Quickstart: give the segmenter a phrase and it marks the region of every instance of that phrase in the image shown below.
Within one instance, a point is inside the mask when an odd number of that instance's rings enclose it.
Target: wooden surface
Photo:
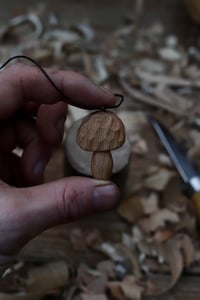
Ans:
[[[68,23],[89,20],[94,27],[98,30],[99,36],[104,35],[108,35],[111,30],[121,25],[125,16],[132,16],[132,12],[134,8],[134,1],[130,0],[97,0],[72,0],[64,1],[44,0],[50,11],[56,12],[61,19]],[[144,0],[145,4],[145,12],[140,21],[140,26],[145,26],[155,21],[161,20],[166,25],[169,32],[178,34],[188,45],[192,45],[196,43],[196,37],[198,37],[198,27],[190,22],[183,4],[184,0]],[[87,253],[79,258],[70,251],[68,239],[69,230],[77,226],[76,223],[51,229],[47,231],[29,243],[24,249],[21,255],[24,259],[31,260],[50,259],[55,258],[74,259],[75,261],[84,259],[92,264],[93,258],[92,253]],[[200,286],[200,267],[197,265],[184,274],[175,288],[166,295],[159,297],[147,298],[151,300],[155,299],[166,300],[195,300],[199,298]],[[10,18],[24,12],[31,8],[35,8],[36,2],[32,0],[10,1],[6,1],[0,0],[1,7],[0,14],[0,23],[2,24]],[[104,215],[104,223],[100,216],[95,216],[95,221],[98,227],[104,234],[107,239],[111,236],[114,240],[118,240],[122,231],[125,229],[123,225],[119,224],[119,220],[114,212]],[[57,150],[52,160],[47,168],[46,176],[46,180],[49,181],[63,177],[64,171],[64,160],[62,148]],[[168,279],[168,275],[164,276],[159,275],[157,279],[160,285],[164,284]],[[90,218],[81,222],[82,228],[87,227],[93,220]],[[112,227],[106,225],[112,223]]]
[[[28,244],[22,251],[21,256],[24,260],[37,262],[61,258],[75,264],[85,261],[92,266],[94,266],[98,258],[98,254],[91,252],[87,252],[78,254],[73,251],[70,245],[69,238],[69,231],[80,226],[83,230],[90,227],[95,222],[96,226],[95,227],[101,231],[105,239],[117,241],[120,239],[121,233],[127,229],[126,225],[120,222],[114,210],[103,215],[104,222],[102,222],[102,215],[98,215],[67,225],[60,226],[51,229],[43,233]],[[156,297],[145,297],[144,300],[196,300],[199,298],[200,288],[200,266],[197,264],[183,274],[175,288],[168,293],[164,295]],[[59,148],[56,152],[48,166],[46,172],[46,180],[49,181],[63,177],[64,171],[64,162],[63,149]],[[157,274],[156,279],[160,287],[165,286],[169,279],[169,275],[167,273],[166,276]]]

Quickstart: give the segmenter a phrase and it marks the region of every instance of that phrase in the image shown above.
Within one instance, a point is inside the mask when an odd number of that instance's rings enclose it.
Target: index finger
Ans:
[[[25,102],[33,101],[40,104],[52,104],[64,100],[55,88],[51,84],[40,70],[35,67],[18,63],[7,68],[0,72],[0,119],[4,119],[12,114]],[[86,77],[78,73],[72,71],[48,69],[45,70],[56,85],[69,100],[68,103],[75,106],[86,108],[97,106],[112,106],[116,101],[115,96],[107,92],[95,85]]]

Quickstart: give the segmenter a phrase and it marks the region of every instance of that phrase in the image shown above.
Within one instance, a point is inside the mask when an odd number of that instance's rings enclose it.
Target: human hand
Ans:
[[[74,220],[94,212],[99,212],[111,208],[116,202],[119,195],[117,187],[113,184],[88,178],[76,177],[68,177],[55,182],[43,184],[44,169],[51,156],[54,149],[62,140],[65,120],[67,113],[67,103],[64,103],[57,91],[53,88],[40,71],[33,67],[17,64],[0,71],[0,179],[0,255],[11,255],[16,253],[31,239],[47,228]],[[116,101],[115,97],[94,85],[87,79],[81,75],[71,71],[59,71],[51,69],[46,69],[49,75],[64,94],[68,96],[75,106],[87,107],[94,106],[106,106],[113,105]],[[12,152],[19,145],[23,150],[23,154],[20,158]]]

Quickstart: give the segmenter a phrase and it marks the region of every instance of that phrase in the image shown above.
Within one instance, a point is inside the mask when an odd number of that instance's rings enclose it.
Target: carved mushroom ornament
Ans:
[[[93,152],[91,163],[91,173],[93,178],[101,180],[109,180],[112,174],[113,165],[113,161],[111,151],[120,147],[124,144],[125,140],[125,130],[124,126],[122,122],[117,115],[110,111],[102,110],[89,114],[83,121],[77,132],[77,142],[80,147],[84,150]]]

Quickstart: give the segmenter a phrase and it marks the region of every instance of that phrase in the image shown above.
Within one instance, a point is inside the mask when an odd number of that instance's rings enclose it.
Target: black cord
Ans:
[[[30,61],[39,68],[39,69],[46,78],[55,89],[68,103],[69,104],[73,105],[73,104],[69,97],[66,96],[59,88],[52,79],[38,62],[32,58],[25,55],[18,55],[11,57],[5,62],[0,66],[0,70],[2,70],[7,64],[13,60],[18,59],[25,59]],[[107,107],[92,107],[86,108],[92,110],[96,110],[100,109],[105,110],[108,108],[112,109],[116,108],[120,106],[124,100],[124,99],[123,95],[119,94],[114,94],[115,97],[117,97],[121,98],[119,103],[115,105]],[[82,108],[84,108],[83,106]]]

